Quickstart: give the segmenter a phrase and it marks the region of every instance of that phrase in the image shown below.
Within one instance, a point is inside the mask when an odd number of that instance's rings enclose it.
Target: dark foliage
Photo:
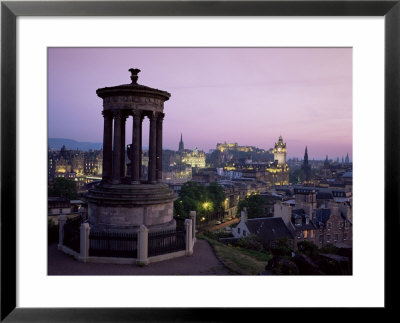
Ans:
[[[297,275],[300,273],[296,263],[286,258],[278,257],[280,256],[274,256],[270,261],[269,260],[265,270],[271,270],[273,274],[278,275]]]
[[[52,197],[64,197],[70,200],[72,199],[76,199],[78,196],[77,187],[75,182],[71,180],[61,177],[57,178],[55,178],[54,181],[53,185],[48,187],[48,195]]]
[[[181,189],[179,198],[174,203],[174,214],[186,217],[188,217],[191,211],[196,211],[196,213],[199,221],[202,217],[209,218],[216,214],[222,213],[223,207],[223,203],[225,199],[225,194],[223,188],[217,183],[211,183],[207,186],[196,182],[191,181],[184,184]]]
[[[318,247],[313,243],[309,241],[302,241],[297,243],[298,250],[299,252],[308,256],[313,256],[318,254]]]
[[[244,199],[240,201],[239,201],[237,209],[237,215],[240,216],[241,209],[242,211],[245,206],[247,209],[247,214],[248,218],[257,218],[265,216],[265,206],[267,202],[266,198],[258,194],[251,194]]]
[[[259,236],[253,235],[251,235],[245,238],[241,238],[237,240],[236,245],[242,248],[258,251],[264,251],[264,248],[262,243],[258,237]]]

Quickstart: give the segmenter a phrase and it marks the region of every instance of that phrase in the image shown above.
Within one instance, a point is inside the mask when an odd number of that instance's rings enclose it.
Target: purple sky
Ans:
[[[181,131],[186,148],[192,149],[196,146],[204,150],[215,149],[217,142],[236,142],[240,145],[251,145],[266,149],[272,148],[280,133],[287,144],[288,157],[303,157],[305,146],[308,146],[309,158],[340,158],[348,153],[352,159],[352,48],[48,48],[48,120],[49,124],[48,135],[52,138],[67,138],[79,141],[102,142],[103,121],[102,114],[102,100],[96,96],[96,89],[104,87],[130,83],[129,67],[141,68],[138,83],[170,92],[172,97],[164,104],[163,148],[177,150]],[[143,144],[147,146],[148,119],[144,120]],[[127,120],[127,134],[131,134],[131,119]]]

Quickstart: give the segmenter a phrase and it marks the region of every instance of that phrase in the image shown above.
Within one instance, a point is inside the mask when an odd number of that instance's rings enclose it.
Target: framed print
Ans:
[[[81,322],[90,320],[119,322],[128,321],[235,321],[238,311],[252,315],[283,311],[289,308],[368,308],[391,309],[395,303],[389,292],[399,280],[392,271],[398,233],[398,177],[399,151],[398,142],[400,10],[399,1],[124,1],[63,2],[3,1],[1,8],[1,74],[1,184],[1,320],[7,322],[28,321]],[[223,58],[214,65],[200,59],[208,55],[204,49],[201,55],[195,53],[200,48],[214,48],[213,57],[229,57],[234,48],[290,48],[347,48],[351,56],[353,113],[354,171],[354,274],[348,277],[238,276],[189,277],[177,274],[173,276],[107,276],[102,272],[96,276],[57,274],[47,273],[47,253],[42,250],[43,243],[47,243],[41,214],[46,212],[46,178],[42,178],[47,171],[47,146],[43,141],[52,136],[52,111],[45,107],[52,102],[53,89],[46,86],[67,79],[86,84],[93,78],[99,83],[97,93],[104,101],[104,106],[126,106],[142,98],[119,102],[109,88],[110,67],[117,58],[115,50],[107,56],[101,48],[142,49],[147,59],[159,59],[158,67],[174,76],[183,75],[173,64],[185,63],[178,49],[187,48],[186,55],[193,66],[202,67],[191,77],[199,80],[201,71],[211,79],[217,79],[216,69],[226,64]],[[150,124],[148,181],[156,183],[161,174],[156,158],[158,146]],[[232,84],[253,77],[258,81],[256,71],[262,62],[255,61],[253,67],[246,63],[247,72],[240,69],[236,61],[230,68]],[[168,92],[146,87],[146,115],[150,103],[157,113],[159,99],[168,100]],[[257,122],[248,113],[252,100],[243,100],[243,116],[234,126],[246,128]],[[64,120],[78,120],[84,112],[73,108],[71,103],[59,101],[57,105],[70,112],[64,116]],[[86,77],[78,77],[72,60],[68,61],[63,54],[67,47],[70,52],[77,52],[76,61]],[[62,95],[75,96],[80,104],[91,105],[65,85],[58,90]],[[140,182],[140,170],[133,163],[129,164],[129,181]],[[126,180],[116,170],[110,168],[110,186]],[[314,73],[311,66],[296,52],[297,59],[307,72],[305,78]],[[132,62],[130,69],[132,84],[136,83],[139,66]],[[99,107],[91,106],[93,123],[102,120]],[[329,108],[331,115],[344,114],[339,101]],[[207,91],[203,90],[204,97],[194,99],[188,96],[186,101],[199,100],[207,113]],[[275,100],[267,101],[277,109],[286,98],[277,95]],[[348,92],[337,89],[336,95],[342,99]],[[269,66],[263,73],[280,73]],[[84,61],[88,50],[97,52]],[[210,122],[208,133],[219,126]],[[121,158],[114,147],[113,160]],[[212,203],[203,201],[202,207],[206,210]],[[121,140],[114,132],[114,146]],[[320,103],[312,100],[313,92],[308,99],[311,105]],[[145,262],[147,258],[138,252],[138,259]],[[140,56],[131,51],[128,59]],[[92,60],[99,65],[89,69]],[[275,148],[285,145],[280,139]],[[87,124],[87,132],[96,132]],[[304,120],[303,128],[312,127]],[[186,229],[186,242],[191,237]],[[133,144],[136,137],[129,132]],[[184,150],[182,137],[179,148]],[[314,108],[314,116],[321,112]],[[124,86],[113,90],[124,91]],[[159,117],[154,122],[160,127]],[[295,113],[305,113],[300,108]],[[248,58],[257,56],[247,53]],[[91,74],[97,68],[98,74]],[[166,102],[166,116],[169,108]]]

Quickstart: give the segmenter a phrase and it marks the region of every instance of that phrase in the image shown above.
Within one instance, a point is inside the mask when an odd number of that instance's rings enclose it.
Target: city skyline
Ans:
[[[103,134],[101,100],[94,92],[99,88],[130,83],[128,68],[135,67],[141,69],[138,83],[170,92],[172,97],[165,104],[165,114],[163,148],[177,150],[181,132],[186,148],[208,151],[216,148],[216,144],[225,142],[258,147],[267,150],[273,147],[281,134],[287,144],[288,158],[303,158],[306,145],[310,159],[333,159],[345,157],[347,153],[352,161],[352,48],[48,48],[48,136],[52,138],[64,138],[88,142],[101,142]],[[147,146],[148,123],[144,121],[143,145]],[[127,133],[131,133],[131,120],[127,120]]]

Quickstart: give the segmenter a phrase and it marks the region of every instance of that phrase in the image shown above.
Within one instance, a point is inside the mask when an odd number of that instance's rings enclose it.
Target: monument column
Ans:
[[[157,182],[162,182],[162,129],[164,114],[159,112],[157,120],[157,125],[156,152],[156,176]]]
[[[139,181],[141,180],[142,174],[142,127],[144,118],[144,114],[142,113],[141,113],[139,125],[139,133],[140,137],[139,142]]]
[[[114,113],[114,143],[113,152],[112,183],[115,184],[119,184],[121,175],[120,169],[121,165],[121,124],[122,118],[121,111],[119,110],[115,110]]]
[[[156,144],[157,132],[157,128],[156,124],[157,116],[155,112],[152,112],[149,118],[150,120],[149,142],[149,157],[148,176],[148,180],[151,184],[156,182]]]
[[[102,112],[104,119],[104,123],[103,146],[103,169],[102,176],[103,180],[110,180],[112,175],[112,130],[113,126],[112,125],[113,119],[112,114],[108,111],[104,111]]]
[[[127,116],[123,113],[122,112],[121,119],[121,159],[120,174],[121,178],[124,178],[125,176],[125,162],[126,164],[125,155],[125,129]]]
[[[141,137],[141,126],[142,120],[141,115],[139,111],[132,111],[133,118],[132,141],[132,147],[131,170],[131,184],[140,184],[140,178],[141,156],[141,141],[140,143]]]

